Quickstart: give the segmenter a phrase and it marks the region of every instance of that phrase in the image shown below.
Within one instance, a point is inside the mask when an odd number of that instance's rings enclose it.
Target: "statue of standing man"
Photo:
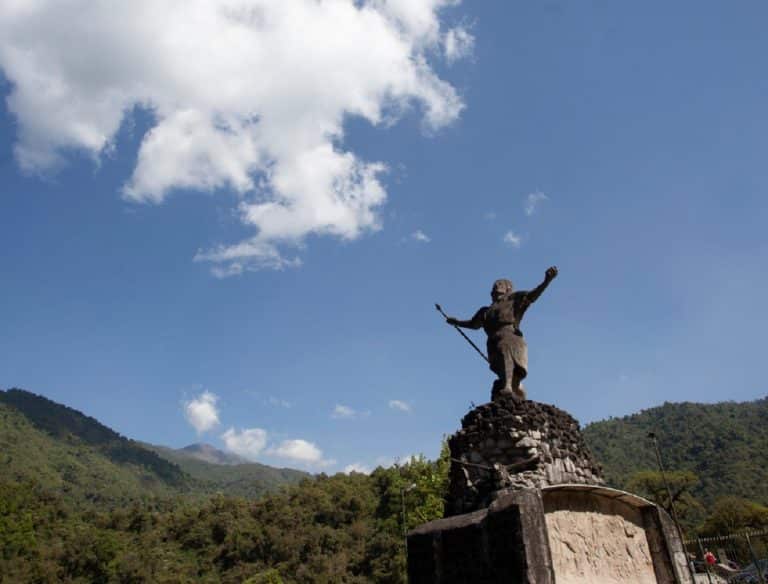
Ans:
[[[487,345],[489,367],[499,378],[493,383],[492,400],[507,396],[522,400],[526,399],[526,394],[520,384],[527,374],[527,346],[519,327],[527,308],[536,301],[559,272],[555,266],[546,269],[544,281],[533,290],[515,292],[511,281],[506,279],[496,280],[491,291],[492,304],[479,309],[471,319],[463,321],[452,317],[447,317],[446,321],[449,325],[473,329],[483,328],[487,335]]]

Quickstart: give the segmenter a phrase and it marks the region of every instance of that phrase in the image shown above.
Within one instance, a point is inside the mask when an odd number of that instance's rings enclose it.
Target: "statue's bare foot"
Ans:
[[[501,399],[511,398],[516,400],[519,399],[517,392],[509,385],[505,385],[500,388],[494,388],[494,391],[492,393],[492,400]]]

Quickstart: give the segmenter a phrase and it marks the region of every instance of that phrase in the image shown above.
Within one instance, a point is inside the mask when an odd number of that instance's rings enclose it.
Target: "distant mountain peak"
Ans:
[[[242,464],[247,464],[252,462],[244,458],[235,454],[222,451],[207,443],[194,443],[176,451],[180,454],[213,464],[232,466]]]

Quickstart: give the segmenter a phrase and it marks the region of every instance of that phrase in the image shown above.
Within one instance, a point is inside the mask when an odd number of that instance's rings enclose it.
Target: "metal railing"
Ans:
[[[707,575],[700,579],[696,582],[709,582],[716,584],[724,580],[730,584],[768,584],[768,529],[766,530],[748,530],[735,533],[706,537],[701,537],[685,540],[686,549],[697,571]],[[707,553],[711,553],[715,560],[712,564],[706,561]]]

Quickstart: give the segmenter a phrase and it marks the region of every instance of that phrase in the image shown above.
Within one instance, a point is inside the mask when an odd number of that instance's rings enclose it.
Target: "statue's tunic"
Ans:
[[[484,329],[487,334],[487,346],[490,369],[502,379],[511,379],[516,372],[515,378],[519,381],[526,377],[528,361],[527,356],[527,346],[519,327],[520,322],[530,303],[528,292],[520,291],[505,296],[494,302],[491,306],[481,308],[472,319],[481,322]]]

